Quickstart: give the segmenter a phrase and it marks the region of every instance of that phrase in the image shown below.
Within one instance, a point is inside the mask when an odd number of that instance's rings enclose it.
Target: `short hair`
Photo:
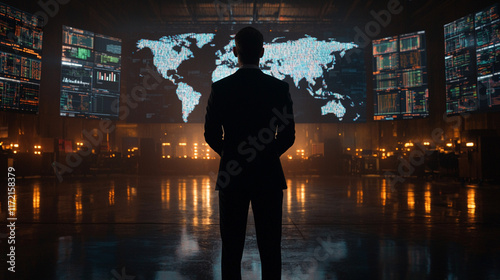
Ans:
[[[238,56],[243,64],[254,64],[258,63],[263,45],[263,36],[261,32],[254,28],[250,26],[242,28],[236,35],[235,38],[235,43],[237,51]]]

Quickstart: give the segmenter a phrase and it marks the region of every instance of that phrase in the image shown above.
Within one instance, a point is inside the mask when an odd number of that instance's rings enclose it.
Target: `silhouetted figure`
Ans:
[[[280,157],[295,141],[295,126],[289,87],[287,83],[265,74],[258,67],[260,59],[264,53],[262,34],[254,28],[247,27],[240,30],[235,37],[236,47],[232,50],[238,58],[240,69],[235,73],[217,82],[213,83],[207,109],[205,125],[205,139],[212,149],[221,156],[216,188],[219,192],[220,227],[222,242],[222,279],[241,280],[241,262],[244,246],[249,203],[251,203],[254,215],[258,247],[262,266],[262,279],[274,280],[281,279],[281,234],[283,189],[287,188]]]

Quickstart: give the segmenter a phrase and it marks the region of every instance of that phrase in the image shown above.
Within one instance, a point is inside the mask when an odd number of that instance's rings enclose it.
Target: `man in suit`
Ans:
[[[295,125],[289,88],[287,83],[265,74],[259,68],[259,61],[264,54],[263,35],[253,27],[245,27],[236,34],[233,52],[238,59],[240,69],[236,73],[212,84],[211,93],[208,103],[205,124],[205,139],[211,148],[221,156],[216,188],[219,192],[219,209],[222,246],[222,279],[236,280],[241,279],[241,262],[244,246],[249,203],[251,203],[255,220],[256,234],[262,269],[262,279],[267,280],[281,279],[281,239],[283,190],[287,187],[280,160],[280,156],[293,145],[295,138]]]

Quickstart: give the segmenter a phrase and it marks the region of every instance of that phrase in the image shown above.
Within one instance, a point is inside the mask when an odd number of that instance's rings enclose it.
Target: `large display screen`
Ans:
[[[38,113],[40,84],[41,76],[42,55],[43,19],[4,4],[0,3],[0,110],[11,110],[19,112]]]
[[[352,38],[337,38],[326,33],[265,32],[265,55],[260,61],[260,67],[263,72],[289,83],[294,106],[296,122],[309,123],[334,122],[366,122],[366,82],[362,50],[353,42]],[[131,111],[130,120],[136,122],[202,123],[204,120],[206,105],[210,92],[211,83],[219,80],[237,71],[239,62],[232,52],[235,31],[222,31],[216,32],[169,34],[160,36],[156,35],[140,36],[134,42],[136,50],[132,56],[133,83],[143,86],[145,77],[158,75],[162,78],[161,86],[148,88],[146,99],[138,104],[137,108]]]
[[[447,114],[455,114],[476,111],[486,111],[500,110],[500,22],[498,5],[494,5],[476,13],[467,15],[444,26],[445,48],[446,94]]]
[[[117,118],[119,113],[117,109],[120,95],[121,61],[121,40],[116,38],[110,37],[79,29],[63,26],[62,64],[61,75],[60,115],[64,116],[94,118]]]
[[[374,120],[382,120],[408,119],[428,116],[429,112],[428,105],[427,70],[426,50],[425,31],[418,32],[385,38],[373,41],[373,72],[374,94]]]

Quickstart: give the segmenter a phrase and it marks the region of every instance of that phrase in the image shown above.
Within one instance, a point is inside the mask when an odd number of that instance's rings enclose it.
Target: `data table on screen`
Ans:
[[[60,116],[92,118],[117,118],[119,113],[117,109],[120,95],[121,57],[121,39],[94,33],[92,32],[71,27],[63,26],[63,33],[61,83]]]
[[[500,92],[500,20],[498,4],[496,4],[466,16],[444,25],[446,94],[446,110],[448,114],[457,114],[467,112],[487,112],[500,110],[500,104],[499,100]]]
[[[427,84],[427,66],[425,36],[424,30],[417,32],[379,39],[373,41],[373,72],[374,94],[374,120],[389,120],[419,118],[428,116],[428,100],[429,98]]]
[[[42,76],[42,55],[43,19],[4,4],[0,2],[0,20],[1,24],[0,33],[0,110],[4,110],[27,113],[38,113],[40,88],[40,83]]]

